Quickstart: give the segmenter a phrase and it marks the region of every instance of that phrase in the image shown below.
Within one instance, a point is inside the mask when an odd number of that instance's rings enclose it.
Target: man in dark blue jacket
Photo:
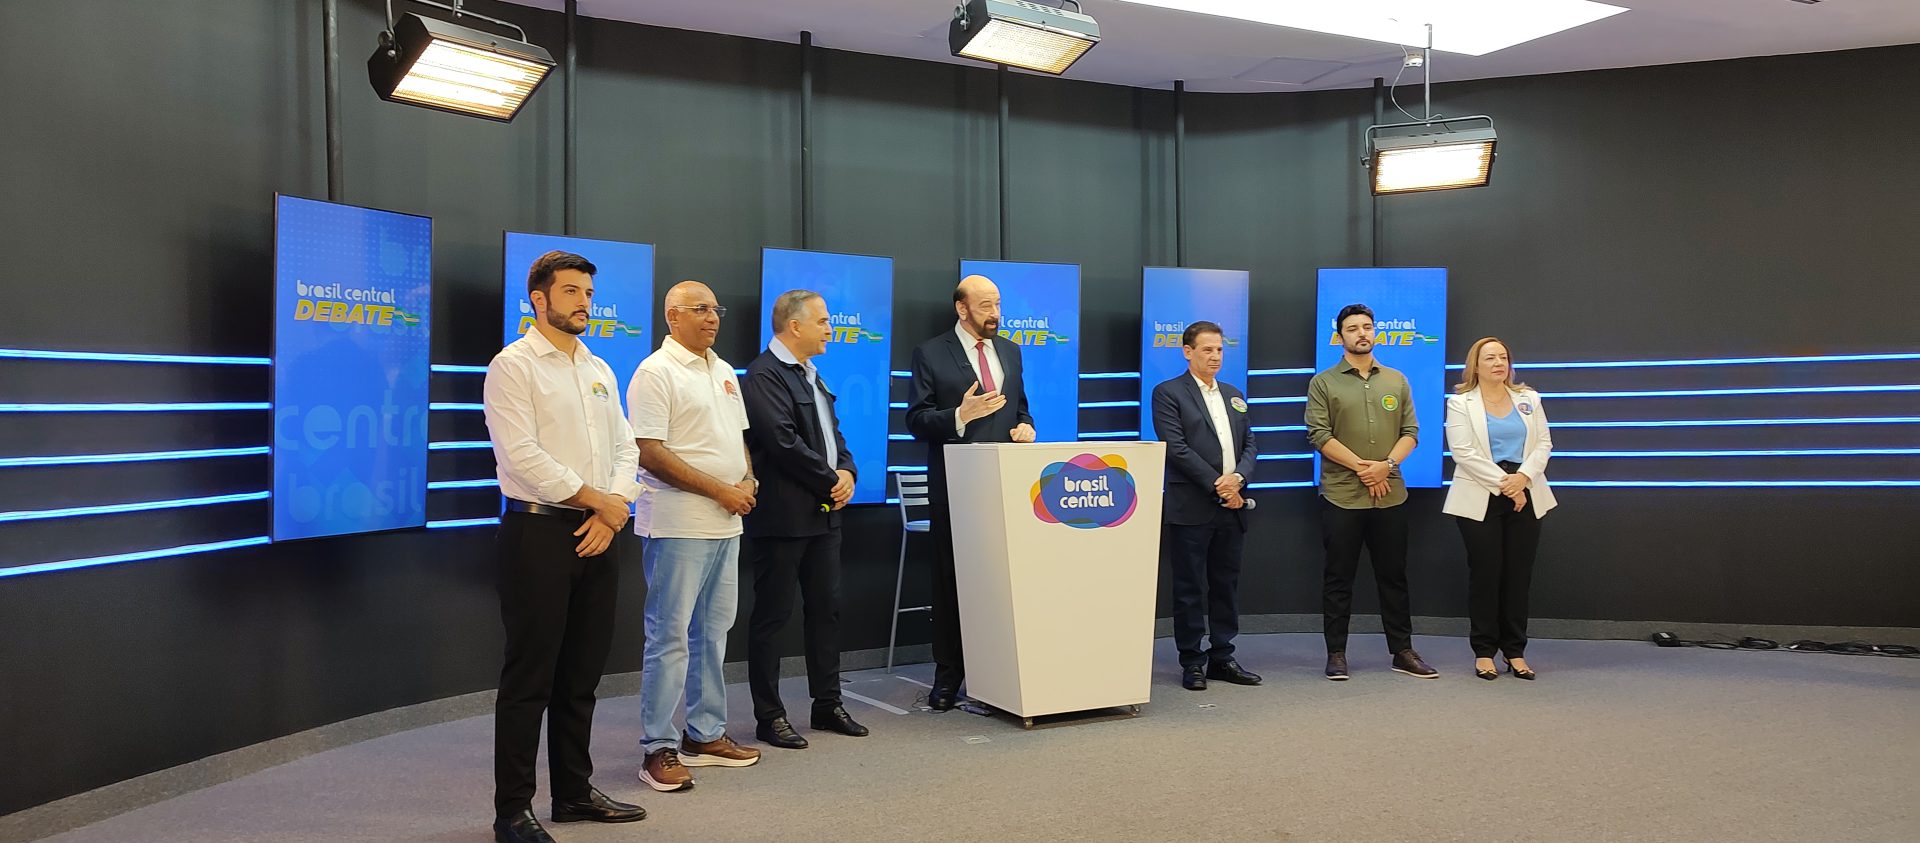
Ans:
[[[1206,320],[1189,324],[1183,336],[1183,349],[1190,371],[1156,386],[1151,399],[1156,436],[1166,443],[1165,526],[1172,594],[1174,636],[1182,668],[1182,685],[1189,690],[1204,690],[1210,678],[1243,685],[1258,685],[1262,678],[1241,668],[1232,656],[1239,626],[1237,592],[1246,522],[1245,478],[1256,469],[1257,451],[1244,396],[1239,389],[1217,380],[1225,349],[1222,327]],[[1201,649],[1203,633],[1210,637],[1210,647]]]
[[[842,509],[853,495],[855,465],[838,425],[833,397],[810,359],[824,352],[833,330],[824,300],[818,293],[799,289],[780,294],[773,307],[772,325],[776,335],[768,348],[749,365],[742,389],[749,421],[747,447],[760,482],[755,509],[745,517],[755,596],[748,634],[748,669],[759,740],[777,748],[802,749],[809,744],[792,729],[779,693],[780,659],[774,640],[792,613],[796,580],[804,606],[804,650],[812,705],[811,727],[857,737],[866,736],[869,730],[852,719],[841,704],[838,629]]]

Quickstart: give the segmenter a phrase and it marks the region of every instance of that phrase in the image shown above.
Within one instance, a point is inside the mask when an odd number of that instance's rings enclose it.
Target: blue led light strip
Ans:
[[[1853,488],[1857,487],[1896,488],[1920,488],[1920,480],[1801,480],[1755,481],[1699,480],[1667,481],[1616,480],[1598,481],[1556,480],[1551,484],[1558,488],[1574,487],[1591,488]],[[1317,486],[1315,481],[1248,483],[1248,489],[1305,488]]]
[[[1811,456],[1905,456],[1920,455],[1920,448],[1844,448],[1838,449],[1766,449],[1731,450],[1587,451],[1554,451],[1552,458],[1682,458],[1705,457],[1788,457]]]
[[[891,441],[911,441],[915,438],[910,434],[889,434],[887,438]]]
[[[1305,425],[1283,425],[1281,426],[1256,426],[1251,428],[1252,432],[1259,433],[1282,432],[1287,432],[1292,431],[1303,432],[1307,429]],[[1561,426],[1557,421],[1554,424],[1555,427]]]
[[[1308,367],[1301,368],[1282,368],[1260,369],[1250,369],[1247,373],[1249,377],[1289,375],[1309,375],[1317,373],[1315,369]]]
[[[1311,453],[1280,453],[1278,454],[1258,454],[1257,459],[1262,461],[1273,460],[1306,460],[1311,459],[1317,454]]]
[[[1246,399],[1247,403],[1257,405],[1268,404],[1304,403],[1308,400],[1306,396],[1286,396],[1284,397],[1266,397]]]
[[[207,402],[201,403],[22,403],[0,404],[0,413],[37,412],[79,413],[90,412],[198,412],[221,411],[263,411],[271,408],[267,402]]]
[[[60,508],[56,509],[0,512],[0,523],[123,513],[194,507],[263,500],[268,499],[270,493],[266,491],[129,503]]]
[[[243,547],[269,544],[270,540],[266,535],[246,538],[132,552],[103,556],[33,564],[0,569],[0,578],[43,573],[89,567],[205,553]]]
[[[1907,424],[1920,423],[1920,417],[1841,417],[1835,418],[1732,419],[1680,420],[1553,421],[1551,427],[1556,428],[1653,428],[1676,427],[1832,425],[1843,424]]]
[[[121,353],[37,350],[27,349],[0,349],[0,358],[106,362],[242,365],[270,365],[270,359],[261,357],[211,356],[189,355]]]
[[[500,519],[497,517],[474,518],[436,521],[429,521],[424,525],[428,529],[439,529],[484,526],[498,524]]]
[[[1920,360],[1920,352],[1901,353],[1767,357],[1716,358],[1696,359],[1662,360],[1519,363],[1514,367],[1519,370],[1534,369],[1585,369],[1706,366],[1774,364],[1904,361]],[[1451,370],[1463,370],[1463,364],[1450,364],[1446,367]]]
[[[446,441],[429,443],[429,450],[491,449],[491,442],[487,440],[469,440],[467,441]]]
[[[497,477],[484,479],[437,481],[433,481],[428,484],[429,491],[494,487],[498,485]]]
[[[36,466],[58,466],[123,463],[266,455],[271,450],[266,446],[235,448],[163,451],[110,454],[14,457],[0,458],[0,468]]]
[[[441,364],[433,364],[429,367],[431,372],[440,373],[460,373],[483,374],[487,372],[488,366]]]
[[[1695,480],[1687,481],[1565,481],[1556,480],[1551,483],[1555,487],[1630,488],[1837,488],[1860,487],[1920,487],[1920,480],[1812,480],[1744,481]]]
[[[1114,401],[1082,402],[1078,405],[1080,409],[1097,408],[1120,408],[1131,407],[1135,408],[1139,407],[1140,402],[1136,400],[1129,400],[1125,401]]]
[[[886,471],[890,473],[924,473],[929,469],[924,465],[890,465],[886,467]]]
[[[429,411],[484,411],[484,405],[477,403],[437,403],[429,403]]]
[[[1140,435],[1139,431],[1085,431],[1078,434],[1078,439],[1137,439]]]
[[[1892,384],[1888,385],[1855,385],[1808,387],[1783,387],[1618,391],[1542,393],[1543,398],[1565,399],[1578,398],[1663,397],[1692,397],[1715,396],[1812,394],[1920,392],[1920,384]]]
[[[1080,373],[1079,378],[1083,380],[1133,379],[1138,379],[1141,373],[1135,372],[1095,372],[1093,373]]]

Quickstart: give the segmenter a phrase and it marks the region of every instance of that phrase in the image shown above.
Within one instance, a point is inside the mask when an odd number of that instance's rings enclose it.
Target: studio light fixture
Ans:
[[[1402,67],[1421,67],[1424,77],[1425,117],[1409,122],[1369,126],[1366,132],[1366,151],[1361,163],[1369,170],[1373,196],[1487,186],[1496,155],[1497,134],[1491,117],[1480,115],[1445,119],[1433,113],[1431,100],[1432,26],[1427,25],[1428,46],[1415,55],[1409,53]]]
[[[948,31],[952,55],[1055,75],[1062,74],[1101,39],[1096,21],[1082,11],[1078,0],[1062,0],[1057,7],[1019,0],[964,0],[956,8]],[[1067,11],[1064,6],[1071,2],[1075,11]]]
[[[1373,194],[1380,195],[1484,186],[1489,182],[1495,155],[1496,134],[1490,117],[1473,117],[1376,126],[1368,128],[1369,160]],[[1484,125],[1465,128],[1455,128],[1470,121]]]
[[[388,29],[381,33],[378,48],[368,61],[370,83],[383,100],[509,123],[552,71],[556,63],[549,52],[528,42],[524,30],[514,24],[465,10],[459,0],[450,5],[411,0],[451,12],[455,18],[469,17],[518,32],[518,40],[464,26],[411,13],[394,18],[388,1]]]

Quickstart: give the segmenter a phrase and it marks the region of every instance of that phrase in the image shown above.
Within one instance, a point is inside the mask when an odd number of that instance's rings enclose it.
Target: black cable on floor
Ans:
[[[1859,640],[1834,643],[1806,639],[1794,641],[1784,646],[1773,640],[1753,637],[1743,637],[1735,641],[1697,641],[1681,639],[1667,632],[1657,632],[1650,639],[1661,647],[1690,647],[1723,650],[1782,650],[1805,653],[1810,652],[1846,655],[1876,656],[1900,658],[1920,658],[1920,648],[1902,644],[1876,644]]]

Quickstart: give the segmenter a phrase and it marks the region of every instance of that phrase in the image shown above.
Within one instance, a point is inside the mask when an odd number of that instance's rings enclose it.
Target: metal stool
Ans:
[[[908,534],[930,532],[930,521],[926,518],[914,518],[915,511],[926,509],[929,505],[928,475],[895,473],[894,478],[902,522],[902,531],[891,627],[887,651],[886,672],[891,674],[894,663],[894,654],[900,614],[908,612],[931,612],[931,605],[902,608],[901,599]]]

